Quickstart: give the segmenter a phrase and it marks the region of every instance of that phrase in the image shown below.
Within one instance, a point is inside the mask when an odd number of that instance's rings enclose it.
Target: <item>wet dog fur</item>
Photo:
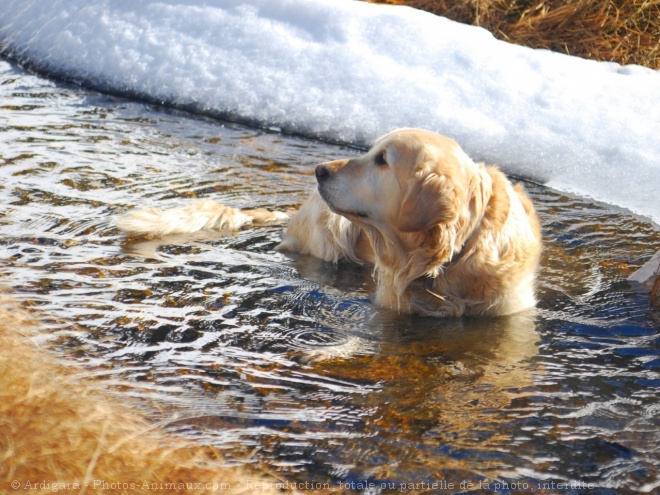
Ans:
[[[418,129],[401,129],[379,138],[368,152],[360,157],[329,162],[316,166],[318,188],[290,220],[278,250],[311,255],[333,263],[343,259],[353,262],[373,264],[377,287],[374,301],[379,306],[399,311],[433,316],[504,315],[518,312],[535,306],[535,279],[541,251],[540,227],[532,203],[520,185],[514,186],[497,167],[487,167],[471,160],[454,140],[432,132]],[[204,229],[234,229],[253,224],[282,221],[283,213],[260,210],[238,210],[207,200],[184,208],[138,210],[116,220],[117,226],[128,235],[149,237],[193,232]]]

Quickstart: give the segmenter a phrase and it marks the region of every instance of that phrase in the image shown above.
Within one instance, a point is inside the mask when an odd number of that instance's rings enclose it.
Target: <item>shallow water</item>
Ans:
[[[110,383],[117,394],[137,401],[147,414],[200,444],[217,446],[236,461],[272,467],[287,479],[354,488],[356,493],[396,493],[428,490],[434,493],[634,493],[655,491],[659,485],[660,405],[660,318],[649,310],[649,296],[624,280],[660,247],[660,230],[624,212],[528,184],[542,220],[545,244],[537,311],[508,318],[444,320],[403,316],[373,308],[368,299],[373,287],[369,269],[276,253],[279,226],[167,239],[157,242],[125,242],[109,219],[136,206],[173,206],[206,196],[237,207],[296,208],[314,185],[313,164],[360,153],[356,150],[216,121],[49,82],[0,60],[0,253],[3,282],[47,316],[49,332],[42,337],[57,353]]]

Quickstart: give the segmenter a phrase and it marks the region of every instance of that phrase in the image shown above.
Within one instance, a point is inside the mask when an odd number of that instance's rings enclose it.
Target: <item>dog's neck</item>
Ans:
[[[483,182],[489,187],[482,187],[480,196],[464,208],[456,220],[450,223],[436,226],[423,232],[403,232],[393,229],[378,229],[374,227],[363,228],[373,245],[376,260],[374,270],[378,285],[376,296],[377,304],[397,310],[410,310],[410,286],[415,280],[424,279],[427,288],[426,279],[434,280],[450,267],[465,257],[479,237],[483,222],[490,221],[496,207],[491,202],[494,188],[506,187],[497,180],[491,180],[492,171],[483,169]]]
[[[384,231],[370,227],[364,229],[371,242],[375,255],[374,274],[377,282],[376,301],[378,305],[399,311],[403,310],[410,311],[408,288],[413,281],[421,277],[436,276],[445,264],[449,263],[461,250],[456,248],[457,234],[450,229],[437,227],[424,232],[404,233],[393,230]]]

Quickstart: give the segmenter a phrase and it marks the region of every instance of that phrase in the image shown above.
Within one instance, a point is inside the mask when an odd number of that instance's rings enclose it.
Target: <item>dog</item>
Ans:
[[[372,264],[377,286],[374,301],[376,305],[401,312],[442,317],[459,317],[464,315],[493,316],[513,314],[535,306],[535,282],[542,246],[539,222],[532,203],[521,185],[514,186],[497,167],[476,163],[450,138],[422,129],[399,129],[379,138],[364,156],[319,164],[315,169],[318,188],[291,218],[278,251],[311,255],[333,263],[343,259],[350,262]],[[116,220],[117,227],[130,236],[153,237],[194,232],[205,229],[235,229],[250,225],[283,221],[286,214],[264,210],[238,210],[207,200],[186,207],[167,210],[150,209],[133,212]]]

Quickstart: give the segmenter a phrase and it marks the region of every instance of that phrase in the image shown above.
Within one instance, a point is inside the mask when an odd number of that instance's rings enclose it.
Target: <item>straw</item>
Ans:
[[[455,0],[367,0],[373,3],[382,3],[406,5],[420,9],[464,23],[480,26],[490,31],[499,39],[534,48],[543,48],[595,60],[641,65],[654,69],[660,69],[660,0]]]

